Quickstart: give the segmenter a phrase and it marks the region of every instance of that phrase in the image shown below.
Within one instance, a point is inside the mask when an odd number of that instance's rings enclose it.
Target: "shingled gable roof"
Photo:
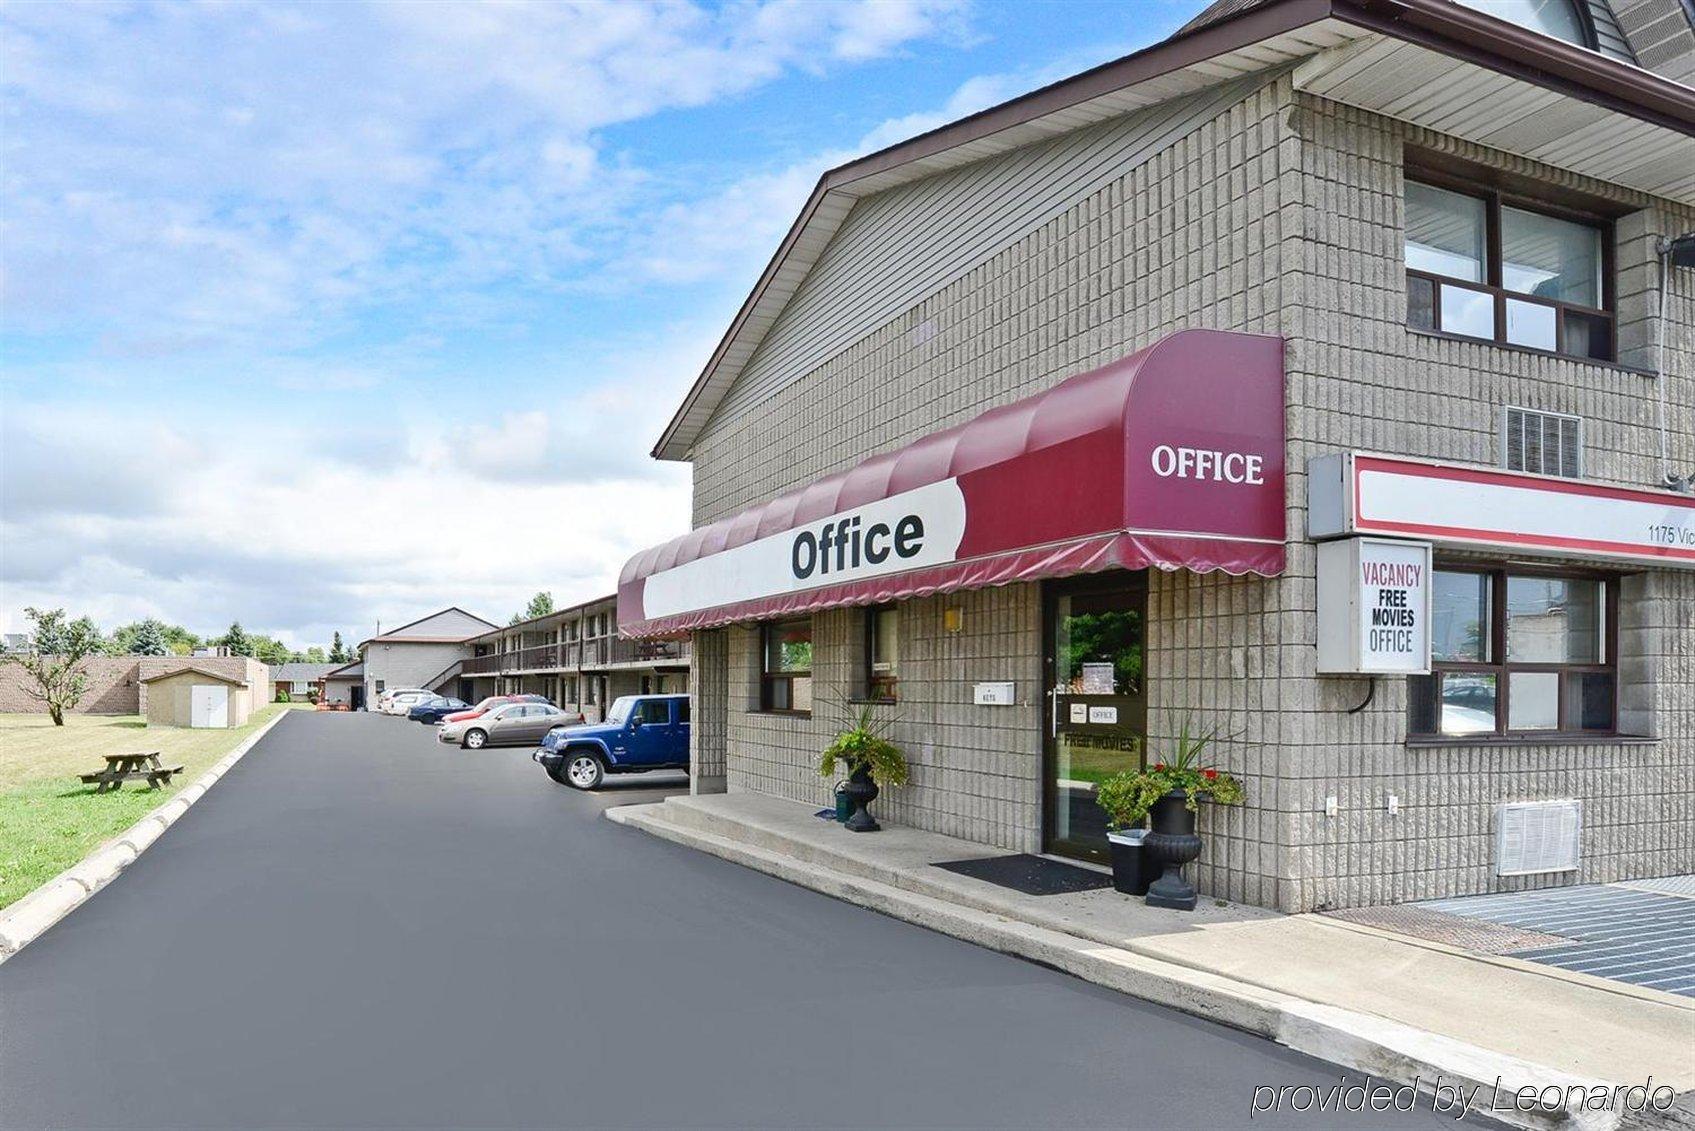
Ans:
[[[1446,0],[1220,0],[1172,37],[1157,44],[825,172],[652,451],[658,459],[687,460],[702,429],[852,210],[858,199],[1199,90],[1376,37],[1398,41],[1632,118],[1660,130],[1695,137],[1695,90],[1648,71],[1507,23]],[[1679,181],[1674,197],[1695,196]],[[1680,147],[1667,164],[1678,166],[1685,154]]]
[[[371,643],[378,642],[445,643],[468,640],[481,633],[466,633],[457,635],[409,634],[408,630],[450,613],[457,613],[490,629],[498,627],[494,623],[456,606],[450,606],[361,642],[356,646],[362,648]]]
[[[193,664],[186,664],[180,667],[173,668],[140,678],[138,682],[145,684],[180,676],[186,674],[198,675],[234,686],[248,686],[248,680],[209,668]]]

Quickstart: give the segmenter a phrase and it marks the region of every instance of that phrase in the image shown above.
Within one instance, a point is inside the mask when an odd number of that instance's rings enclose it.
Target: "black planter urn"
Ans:
[[[1163,874],[1149,886],[1145,899],[1148,906],[1193,911],[1198,901],[1196,887],[1183,877],[1183,866],[1195,860],[1201,853],[1202,840],[1195,832],[1196,814],[1187,808],[1185,792],[1178,790],[1166,794],[1153,804],[1150,815],[1150,830],[1142,846],[1147,868],[1163,868]]]
[[[854,810],[844,823],[846,829],[856,832],[870,832],[879,830],[880,826],[868,812],[867,806],[876,799],[880,792],[867,767],[861,766],[852,771],[843,789]]]

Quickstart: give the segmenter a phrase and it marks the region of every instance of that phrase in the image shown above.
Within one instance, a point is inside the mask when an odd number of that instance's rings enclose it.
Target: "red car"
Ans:
[[[538,694],[512,694],[486,697],[470,709],[445,716],[442,721],[446,723],[466,720],[478,717],[495,707],[506,703],[525,702],[552,703],[546,697]]]

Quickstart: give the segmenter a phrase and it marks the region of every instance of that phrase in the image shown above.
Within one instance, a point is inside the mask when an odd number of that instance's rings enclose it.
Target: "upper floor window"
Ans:
[[[1405,260],[1409,327],[1605,361],[1613,358],[1614,338],[1607,263],[1609,242],[1606,225],[1531,207],[1492,190],[1439,185],[1409,178],[1406,182]]]
[[[1512,24],[1584,47],[1593,47],[1589,26],[1574,0],[1457,0],[1461,4]]]

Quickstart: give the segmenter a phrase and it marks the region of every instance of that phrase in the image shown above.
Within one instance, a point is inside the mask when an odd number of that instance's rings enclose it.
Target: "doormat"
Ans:
[[[1028,854],[1017,854],[1008,856],[933,863],[935,867],[1035,896],[1062,894],[1112,887],[1110,875]]]

